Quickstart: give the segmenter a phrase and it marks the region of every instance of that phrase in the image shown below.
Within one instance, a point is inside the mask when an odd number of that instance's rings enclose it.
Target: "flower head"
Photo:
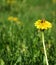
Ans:
[[[55,5],[56,1],[56,0],[52,0],[52,1]]]
[[[19,18],[11,16],[7,18],[9,19],[7,20],[11,21],[15,21],[15,22],[19,20],[17,19]]]
[[[35,22],[35,26],[39,29],[44,30],[52,27],[52,24],[50,22],[43,20],[38,20]]]
[[[19,18],[15,17],[14,16],[13,21],[18,21],[18,19]]]
[[[9,21],[13,20],[13,16],[11,16],[9,17],[8,18]]]
[[[9,4],[11,4],[15,3],[15,0],[7,0],[8,5]]]

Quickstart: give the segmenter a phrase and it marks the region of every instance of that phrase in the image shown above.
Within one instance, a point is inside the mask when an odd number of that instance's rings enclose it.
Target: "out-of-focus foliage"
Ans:
[[[56,17],[55,12],[56,14],[55,10],[56,12],[56,3],[55,5],[56,1],[54,0],[0,0],[0,65],[45,65],[45,59],[44,54],[43,47],[41,39],[41,33],[35,28],[34,24],[36,20],[44,18],[52,23],[53,25],[52,29],[45,31],[45,40],[47,52],[48,57],[49,61],[49,65],[56,65],[56,34],[55,36],[56,32],[56,19],[55,19]],[[12,21],[9,17],[11,17],[12,15],[13,19]]]

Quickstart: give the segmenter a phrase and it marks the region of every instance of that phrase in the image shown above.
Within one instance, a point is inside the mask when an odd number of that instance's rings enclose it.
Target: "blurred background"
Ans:
[[[35,21],[39,19],[43,19],[47,20],[52,23],[52,29],[45,31],[45,40],[47,52],[49,63],[49,65],[56,65],[56,6],[55,8],[56,4],[56,0],[0,0],[0,65],[46,65],[45,60],[44,54],[43,47],[41,40],[41,33],[36,29],[34,25]]]

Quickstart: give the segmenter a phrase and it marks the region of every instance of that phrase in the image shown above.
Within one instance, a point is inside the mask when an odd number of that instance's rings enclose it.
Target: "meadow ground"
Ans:
[[[52,24],[52,29],[48,30],[45,31],[45,43],[47,51],[48,58],[49,62],[49,65],[56,65],[56,14],[55,16],[56,12],[56,0],[0,0],[0,65],[46,65],[45,58],[44,54],[43,47],[41,39],[41,32],[35,28],[34,24],[36,20],[43,19],[50,21]]]

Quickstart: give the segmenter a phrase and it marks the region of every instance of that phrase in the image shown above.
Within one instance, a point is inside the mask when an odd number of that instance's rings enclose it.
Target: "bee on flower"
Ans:
[[[49,22],[45,20],[38,20],[34,23],[37,29],[44,30],[48,29],[52,27],[52,24]]]
[[[46,65],[49,65],[47,54],[45,45],[44,36],[44,30],[51,28],[52,28],[52,24],[50,22],[43,19],[41,20],[37,20],[35,23],[36,28],[42,31],[41,34],[42,32],[42,40],[44,53],[46,62]]]

